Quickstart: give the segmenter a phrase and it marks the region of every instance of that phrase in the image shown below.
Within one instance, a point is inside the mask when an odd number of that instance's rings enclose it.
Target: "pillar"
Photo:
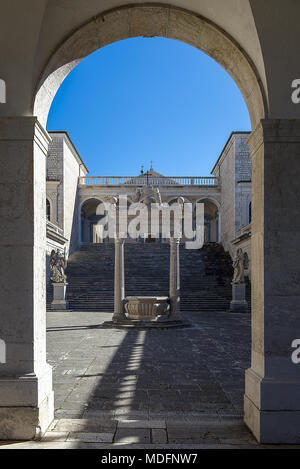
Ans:
[[[21,117],[19,118],[0,118],[0,256],[1,260],[0,277],[0,338],[5,344],[6,355],[4,363],[0,364],[0,439],[31,439],[45,431],[53,419],[52,369],[46,362],[46,271],[46,157],[50,137],[34,117]]]
[[[124,266],[124,238],[115,237],[115,254],[114,277],[114,308],[113,321],[119,321],[126,320],[126,316],[124,312],[124,305],[123,301],[125,297],[125,289]]]
[[[170,308],[170,319],[176,319],[180,318],[180,257],[179,252],[180,238],[176,238],[170,237],[170,280],[169,284]]]
[[[251,368],[246,371],[245,408],[245,422],[258,440],[262,443],[299,443],[300,427],[300,365],[292,362],[292,341],[300,338],[300,186],[300,120],[263,120],[249,138],[249,143],[252,159],[252,234],[251,243],[252,329],[252,347]]]

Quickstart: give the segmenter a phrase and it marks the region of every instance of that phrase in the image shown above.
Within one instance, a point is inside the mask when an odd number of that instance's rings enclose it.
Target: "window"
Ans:
[[[46,216],[47,220],[49,220],[50,222],[51,210],[50,203],[48,199],[46,199]]]

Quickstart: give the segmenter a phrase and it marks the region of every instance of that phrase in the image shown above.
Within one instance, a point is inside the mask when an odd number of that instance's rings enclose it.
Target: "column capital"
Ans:
[[[36,117],[27,116],[23,117],[0,117],[0,141],[32,141],[38,145],[45,155],[47,155],[48,149],[48,145],[51,140],[50,136],[43,126],[39,122]]]
[[[181,237],[170,237],[169,240],[170,244],[179,244],[181,239]]]

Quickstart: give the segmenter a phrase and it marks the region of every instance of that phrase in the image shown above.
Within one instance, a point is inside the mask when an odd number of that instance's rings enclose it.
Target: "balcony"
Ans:
[[[215,187],[220,187],[220,178],[216,177],[187,177],[183,176],[179,177],[161,177],[145,175],[131,177],[127,176],[91,176],[79,177],[79,185],[96,186],[141,186],[145,185],[162,186],[182,186]]]
[[[68,240],[63,236],[63,230],[55,224],[47,220],[46,225],[46,237],[50,239],[57,242],[58,244],[65,245],[65,244]]]

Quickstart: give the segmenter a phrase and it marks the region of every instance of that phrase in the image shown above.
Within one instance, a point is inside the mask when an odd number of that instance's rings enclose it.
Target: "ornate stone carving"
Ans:
[[[65,270],[67,266],[66,253],[62,254],[58,251],[53,250],[51,251],[50,260],[50,269],[52,273],[51,280],[54,283],[62,283],[66,284],[66,281],[67,277],[65,274]]]
[[[135,198],[134,196],[133,200],[135,203],[143,201],[144,205],[149,205],[154,202],[152,201],[154,200],[157,204],[161,205],[162,201],[160,193],[159,188],[155,188],[151,185],[147,185],[146,187],[140,188],[138,187],[135,192]]]
[[[138,297],[126,297],[125,310],[129,319],[134,320],[140,320],[149,321],[157,319],[158,317],[167,313],[169,309],[169,304],[168,297],[157,297],[142,296]]]

